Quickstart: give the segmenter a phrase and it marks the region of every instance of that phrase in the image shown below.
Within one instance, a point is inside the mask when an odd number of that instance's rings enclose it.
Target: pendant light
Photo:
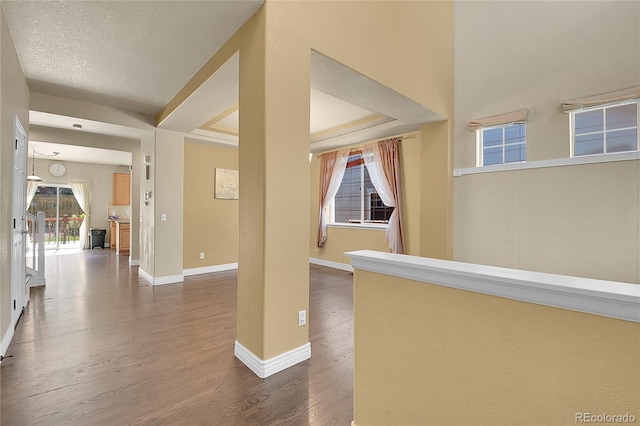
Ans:
[[[28,176],[27,177],[27,181],[34,182],[41,182],[42,178],[36,175],[35,172],[35,148],[31,151],[33,152],[32,161],[32,174]]]

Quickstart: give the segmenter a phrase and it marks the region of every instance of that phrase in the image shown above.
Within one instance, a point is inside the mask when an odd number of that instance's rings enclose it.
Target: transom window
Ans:
[[[393,207],[388,207],[383,204],[373,185],[361,154],[356,154],[349,157],[347,167],[345,171],[343,179],[332,204],[332,218],[331,222],[335,223],[356,224],[387,224],[390,216],[393,211]]]
[[[477,130],[478,144],[478,167],[493,165],[522,162],[526,161],[526,123],[514,123],[510,124],[484,128]]]
[[[572,131],[573,138],[572,151],[573,156],[580,156],[637,151],[639,146],[638,139],[638,99],[612,105],[574,111],[571,113]]]

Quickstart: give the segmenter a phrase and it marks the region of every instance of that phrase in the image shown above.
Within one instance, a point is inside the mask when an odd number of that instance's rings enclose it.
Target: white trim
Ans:
[[[202,267],[183,269],[183,276],[189,276],[209,273],[225,271],[238,269],[238,262],[234,263],[222,264],[217,265],[213,265]]]
[[[181,274],[178,275],[158,277],[153,277],[153,283],[151,283],[155,286],[160,285],[162,285],[185,282],[184,281],[184,276]]]
[[[602,163],[635,160],[640,160],[640,151],[629,152],[613,154],[601,154],[589,156],[580,156],[576,157],[534,161],[518,163],[512,163],[480,167],[475,167],[458,169],[454,169],[453,176],[458,177],[464,175],[509,171],[525,169],[532,169],[552,167],[580,165],[587,164]]]
[[[15,328],[15,324],[10,324],[7,331],[3,337],[0,349],[0,355],[5,356],[12,339],[14,335]]]
[[[317,258],[309,257],[309,263],[317,265],[346,271],[353,272],[353,267],[348,264],[331,261]]]
[[[180,283],[184,281],[184,277],[182,274],[178,275],[158,277],[154,277],[152,276],[141,268],[138,268],[138,275],[143,278],[147,281],[153,286],[169,284]]]
[[[129,261],[129,265],[132,266],[139,266],[140,264],[140,263],[139,259],[131,259],[130,257]]]
[[[139,267],[138,272],[139,277],[141,277],[146,280],[149,284],[153,285],[153,277],[141,267]]]
[[[234,347],[234,355],[241,361],[259,377],[264,378],[268,377],[283,370],[311,358],[311,346],[309,342],[299,347],[266,360],[262,360],[241,344],[236,339]]]
[[[640,322],[640,285],[551,274],[473,264],[366,250],[345,253],[351,260],[354,268],[428,283],[537,304],[582,312],[636,322]]]
[[[342,228],[359,229],[381,230],[385,230],[388,228],[388,224],[378,223],[352,223],[354,224],[348,223],[342,223],[336,222],[334,223],[328,223],[327,226],[330,227]]]

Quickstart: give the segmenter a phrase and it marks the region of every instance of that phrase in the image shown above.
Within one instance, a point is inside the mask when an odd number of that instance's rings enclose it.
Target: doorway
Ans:
[[[39,211],[45,212],[45,250],[77,249],[81,249],[80,238],[80,228],[84,219],[85,215],[73,193],[71,186],[66,184],[44,184],[38,186],[28,209],[29,212],[35,215]]]

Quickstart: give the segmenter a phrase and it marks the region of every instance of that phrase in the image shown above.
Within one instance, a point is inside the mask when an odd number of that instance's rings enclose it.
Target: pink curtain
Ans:
[[[385,240],[389,242],[389,246],[392,253],[404,254],[404,235],[402,219],[401,185],[400,178],[399,153],[400,138],[396,138],[368,144],[363,146],[363,158],[372,182],[382,201],[387,207],[395,207],[389,219]]]
[[[336,195],[342,181],[346,168],[347,162],[349,155],[349,149],[342,149],[340,150],[331,152],[324,154],[320,157],[320,183],[319,206],[319,218],[317,238],[317,247],[323,247],[327,239],[326,231],[327,223],[326,212],[326,208]]]

